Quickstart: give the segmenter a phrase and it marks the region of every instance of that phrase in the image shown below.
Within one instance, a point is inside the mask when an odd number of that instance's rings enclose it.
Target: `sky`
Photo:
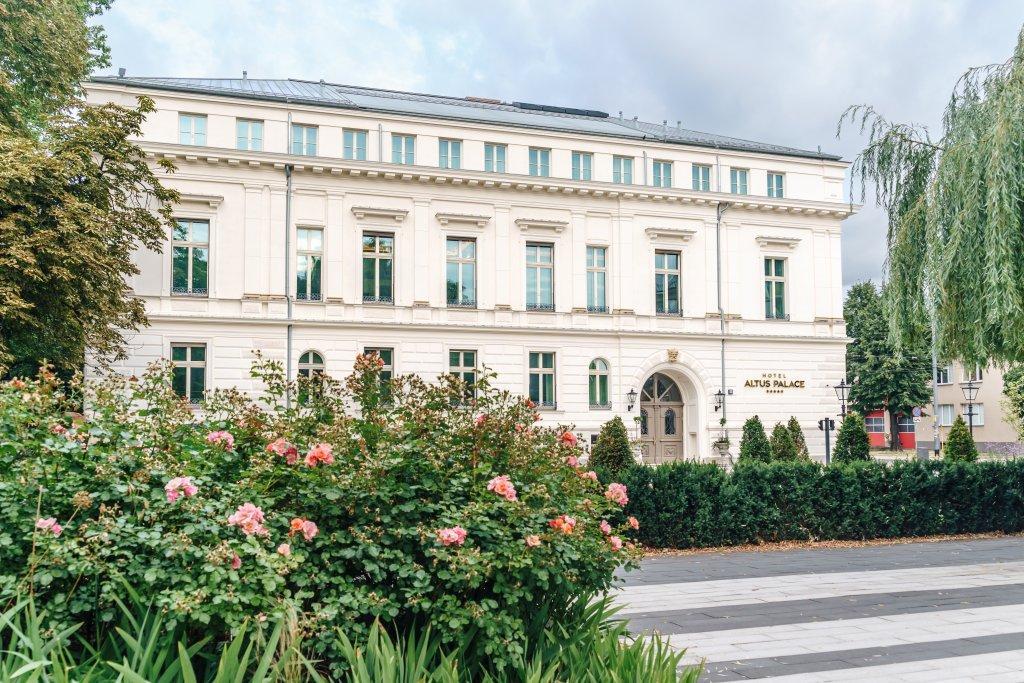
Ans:
[[[865,142],[852,128],[837,140],[836,123],[848,105],[867,103],[891,120],[925,124],[938,133],[942,112],[957,78],[969,67],[1007,60],[1024,21],[1022,0],[738,0],[676,1],[546,0],[473,1],[385,0],[118,0],[98,21],[105,26],[112,53],[111,73],[121,66],[132,76],[240,77],[244,68],[251,78],[295,78],[459,96],[477,96],[601,110],[649,121],[680,120],[685,128],[839,154],[852,161]],[[843,283],[884,278],[886,219],[868,194],[863,211],[843,223]]]

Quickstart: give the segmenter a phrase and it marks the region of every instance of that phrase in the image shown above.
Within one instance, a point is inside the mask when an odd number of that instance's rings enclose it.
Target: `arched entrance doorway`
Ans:
[[[684,404],[679,386],[671,377],[662,373],[654,373],[644,384],[640,399],[640,417],[641,449],[646,463],[659,463],[680,460],[684,457]]]

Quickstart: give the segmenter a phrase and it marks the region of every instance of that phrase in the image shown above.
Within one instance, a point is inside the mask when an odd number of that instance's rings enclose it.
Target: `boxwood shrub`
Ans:
[[[729,473],[713,464],[683,462],[652,467],[637,465],[619,477],[630,491],[630,501],[624,512],[639,519],[638,538],[646,545],[659,548],[693,548],[795,540],[849,540],[1000,531],[1024,532],[1024,460],[993,462],[913,461],[891,463],[857,462],[827,467],[811,462],[742,463]]]

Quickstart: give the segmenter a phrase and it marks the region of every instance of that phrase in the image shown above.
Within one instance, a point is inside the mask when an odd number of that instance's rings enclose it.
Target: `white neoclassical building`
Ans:
[[[139,252],[134,292],[145,301],[152,325],[133,335],[123,370],[137,372],[152,360],[169,356],[177,366],[175,387],[194,401],[212,387],[251,387],[248,369],[255,349],[290,364],[290,374],[321,369],[339,378],[349,372],[356,353],[377,349],[394,373],[471,373],[485,366],[496,373],[498,385],[531,397],[541,406],[545,422],[571,423],[588,438],[616,414],[642,437],[648,459],[710,458],[724,430],[736,448],[741,423],[755,412],[770,426],[796,414],[815,453],[824,451],[816,420],[838,411],[832,388],[844,373],[845,330],[842,316],[840,224],[854,209],[842,194],[845,164],[836,156],[708,134],[591,111],[469,97],[455,98],[295,80],[97,77],[85,84],[91,103],[132,103],[143,93],[156,102],[140,143],[151,159],[171,158],[179,169],[165,181],[181,193],[176,228],[161,253]]]

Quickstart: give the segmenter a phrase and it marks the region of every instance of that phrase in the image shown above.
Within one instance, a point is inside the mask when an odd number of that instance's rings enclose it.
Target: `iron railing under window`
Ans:
[[[554,307],[553,303],[546,303],[535,302],[531,303],[526,303],[526,310],[537,311],[554,311]]]
[[[394,301],[392,297],[377,296],[369,295],[364,295],[362,299],[364,303],[394,304]]]
[[[608,307],[604,305],[596,306],[588,305],[587,308],[588,313],[608,313]]]
[[[789,321],[791,316],[787,313],[769,313],[766,317],[771,320],[782,320]]]
[[[537,407],[541,409],[551,410],[557,409],[557,401],[541,401],[537,403]]]
[[[303,292],[299,292],[296,296],[297,300],[308,301],[322,301],[322,296],[318,293],[308,294]]]
[[[477,301],[474,299],[447,299],[447,307],[462,308],[477,308]]]
[[[193,288],[171,287],[171,294],[177,296],[206,297],[208,296],[208,288]]]
[[[595,410],[609,410],[613,407],[610,402],[606,402],[602,403],[592,403],[589,405],[590,409]]]

